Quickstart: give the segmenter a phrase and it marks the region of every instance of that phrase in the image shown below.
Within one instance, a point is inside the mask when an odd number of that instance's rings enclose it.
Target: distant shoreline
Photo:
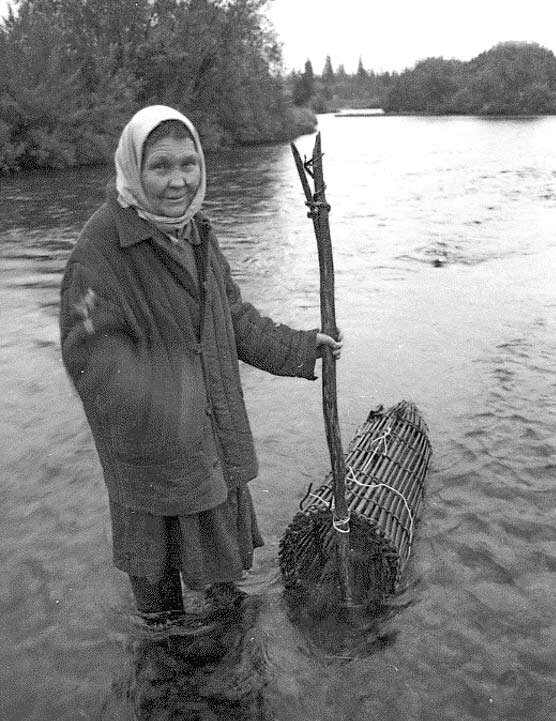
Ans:
[[[395,112],[385,111],[373,112],[372,110],[366,111],[347,111],[333,111],[324,114],[331,114],[338,118],[347,118],[360,117],[367,118],[371,117],[376,118],[389,117],[473,117],[491,119],[531,119],[545,117],[554,117],[556,113],[453,113],[410,111]]]

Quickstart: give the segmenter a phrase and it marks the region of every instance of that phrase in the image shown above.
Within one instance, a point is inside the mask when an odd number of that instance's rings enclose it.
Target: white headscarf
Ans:
[[[122,207],[134,207],[140,216],[152,223],[166,233],[178,234],[201,208],[206,192],[206,172],[204,156],[197,131],[193,125],[185,116],[174,109],[161,105],[153,105],[145,108],[136,113],[122,131],[115,155],[116,177],[116,186],[118,193],[118,201]],[[184,124],[193,139],[200,163],[200,182],[194,197],[182,216],[178,217],[161,216],[154,213],[145,193],[141,180],[141,163],[144,145],[149,134],[161,123],[168,120],[178,120]]]

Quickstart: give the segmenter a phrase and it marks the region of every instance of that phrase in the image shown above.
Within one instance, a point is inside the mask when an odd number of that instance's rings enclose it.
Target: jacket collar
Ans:
[[[121,247],[126,248],[139,243],[153,238],[155,231],[147,222],[139,217],[134,209],[130,207],[124,208],[118,203],[115,185],[111,182],[107,187],[107,201],[116,226]]]

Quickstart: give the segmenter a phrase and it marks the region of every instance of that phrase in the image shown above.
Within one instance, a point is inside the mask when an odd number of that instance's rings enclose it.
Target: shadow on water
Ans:
[[[298,589],[285,591],[288,608],[288,618],[300,631],[309,644],[328,662],[361,660],[381,650],[395,642],[396,634],[382,631],[385,622],[396,613],[397,607],[394,601],[390,602],[386,599],[368,604],[346,609],[337,599],[332,603],[325,589],[309,594]]]
[[[37,240],[53,231],[59,237],[61,231],[68,230],[78,232],[86,220],[103,201],[105,194],[105,186],[112,174],[111,168],[97,167],[60,171],[33,173],[23,173],[5,180],[0,180],[0,212],[2,237],[11,232],[22,242],[31,235],[36,246]]]
[[[184,614],[162,619],[151,616],[147,619],[136,617],[130,618],[125,649],[129,668],[122,678],[115,680],[99,717],[103,721],[128,718],[138,721],[169,721],[173,719],[187,719],[205,721],[224,719],[231,721],[265,721],[270,718],[264,706],[263,689],[268,682],[269,664],[266,645],[258,622],[261,611],[262,599],[254,596],[236,598],[232,604],[215,609],[203,618]]]
[[[238,597],[233,604],[216,609],[203,618],[185,614],[162,618],[119,615],[114,622],[123,632],[126,670],[113,682],[97,721],[257,721],[272,721],[276,719],[324,718],[322,709],[309,711],[307,704],[315,705],[314,692],[324,676],[336,676],[337,666],[363,661],[394,643],[397,634],[381,631],[386,621],[411,602],[407,600],[407,588],[399,597],[374,606],[360,607],[349,612],[328,602],[326,590],[322,589],[308,600],[306,595],[286,592],[284,597],[254,594]]]

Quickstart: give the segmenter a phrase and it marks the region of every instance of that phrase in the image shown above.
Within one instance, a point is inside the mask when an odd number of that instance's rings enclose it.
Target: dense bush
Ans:
[[[267,0],[117,0],[19,0],[0,28],[0,172],[43,167],[53,168],[104,162],[111,157],[118,133],[134,111],[146,104],[165,103],[184,111],[197,125],[206,148],[245,143],[260,143],[293,138],[298,133],[314,129],[315,117],[299,111],[288,98],[280,74],[280,50],[271,28],[267,27],[261,11]]]
[[[413,69],[405,71],[395,78],[393,84],[384,97],[383,108],[390,112],[409,112],[469,114],[525,114],[556,113],[556,58],[552,52],[533,43],[519,43],[511,42],[498,45],[468,62],[430,58],[416,64]]]

